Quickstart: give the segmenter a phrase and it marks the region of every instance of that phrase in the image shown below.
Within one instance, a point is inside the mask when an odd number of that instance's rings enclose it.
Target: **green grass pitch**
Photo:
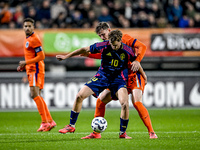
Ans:
[[[82,109],[76,125],[76,129],[75,133],[61,134],[57,131],[69,123],[70,111],[50,111],[58,126],[49,132],[35,132],[39,127],[40,121],[40,117],[37,111],[7,112],[0,112],[0,149],[5,150],[61,150],[59,149],[68,150],[127,150],[131,149],[138,150],[177,150],[179,149],[192,150],[200,149],[200,108],[185,108],[177,109],[173,108],[169,109],[149,109],[149,112],[155,132],[158,136],[158,139],[149,139],[148,133],[146,128],[139,117],[136,110],[131,107],[130,113],[130,117],[127,134],[134,139],[119,139],[119,123],[120,109],[107,109],[105,117],[108,123],[106,131],[102,133],[102,139],[89,139],[82,140],[81,137],[85,136],[92,132],[91,123],[94,113],[94,109],[88,109],[90,110]]]

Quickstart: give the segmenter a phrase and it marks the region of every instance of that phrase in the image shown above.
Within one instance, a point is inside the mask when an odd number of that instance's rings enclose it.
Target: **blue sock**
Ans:
[[[120,118],[120,132],[123,132],[123,134],[126,130],[128,126],[128,123],[129,119],[127,120],[123,120],[125,119]]]
[[[73,111],[71,111],[70,120],[70,125],[75,125],[76,122],[78,117],[79,113],[77,113]]]

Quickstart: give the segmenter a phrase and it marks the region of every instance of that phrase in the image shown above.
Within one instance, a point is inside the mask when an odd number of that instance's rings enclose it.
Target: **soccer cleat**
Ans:
[[[66,125],[64,128],[59,130],[60,133],[64,133],[64,134],[68,132],[73,133],[75,132],[75,127],[69,126],[71,125]]]
[[[47,128],[42,131],[44,132],[49,131],[55,127],[56,127],[56,124],[54,120],[50,123],[50,128]]]
[[[126,133],[125,131],[123,134],[119,135],[119,138],[132,139],[132,137],[129,137]]]
[[[96,133],[92,132],[90,135],[80,138],[83,139],[94,139],[92,138],[96,139],[100,139],[101,138],[101,134],[100,133]]]
[[[45,131],[43,132],[48,131],[49,131],[49,130],[51,127],[50,123],[43,123],[43,121],[40,125],[40,128],[36,131],[38,132],[40,132]]]
[[[154,133],[156,132],[151,132],[149,133],[150,139],[155,139],[159,137]]]

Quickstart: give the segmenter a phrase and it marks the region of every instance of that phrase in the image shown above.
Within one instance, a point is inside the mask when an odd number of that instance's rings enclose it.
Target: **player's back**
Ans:
[[[41,42],[37,34],[33,33],[33,34],[26,38],[24,44],[24,49],[25,59],[26,61],[34,58],[37,56],[37,53],[35,49],[37,49],[37,48],[42,46]],[[39,63],[34,63],[26,65],[26,72],[28,73],[32,72],[39,73],[43,73],[43,74],[45,73],[44,68],[44,62],[43,60],[41,61],[37,62]]]

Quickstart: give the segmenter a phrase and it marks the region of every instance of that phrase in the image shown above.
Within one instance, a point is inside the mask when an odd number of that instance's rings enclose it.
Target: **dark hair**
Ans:
[[[27,22],[31,22],[34,26],[35,21],[31,18],[25,18],[23,22],[23,23]]]
[[[121,41],[122,37],[122,32],[119,30],[118,29],[111,31],[108,35],[108,39],[109,39],[111,43],[115,41]]]
[[[104,29],[103,30],[109,29],[107,28],[110,28],[109,24],[106,22],[102,22],[98,23],[98,25],[96,27],[95,31],[97,34],[101,31],[100,30]]]

